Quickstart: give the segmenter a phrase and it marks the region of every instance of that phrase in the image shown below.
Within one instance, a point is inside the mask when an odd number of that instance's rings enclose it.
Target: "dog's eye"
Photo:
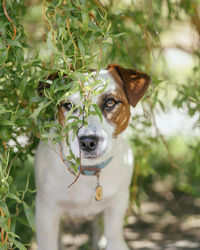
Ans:
[[[71,102],[65,102],[67,103],[63,103],[62,106],[68,111],[70,111],[72,109],[73,105]]]
[[[112,108],[116,105],[116,101],[112,98],[109,98],[105,103],[105,108],[109,108],[107,109]]]

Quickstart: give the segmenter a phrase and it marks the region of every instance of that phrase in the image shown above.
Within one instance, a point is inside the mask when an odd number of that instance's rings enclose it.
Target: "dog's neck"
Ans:
[[[109,157],[106,161],[101,162],[101,163],[90,166],[86,166],[84,165],[79,168],[81,172],[82,176],[83,175],[91,176],[99,174],[101,170],[108,166],[111,161],[112,161],[113,157]]]

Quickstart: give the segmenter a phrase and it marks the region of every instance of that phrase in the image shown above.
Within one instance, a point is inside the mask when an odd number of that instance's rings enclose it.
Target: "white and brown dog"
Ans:
[[[123,225],[124,217],[129,201],[129,187],[131,180],[133,168],[133,162],[132,151],[129,145],[123,138],[122,133],[128,125],[130,116],[130,105],[135,107],[147,89],[151,78],[147,74],[131,69],[127,69],[115,64],[110,64],[106,70],[100,70],[97,80],[106,82],[109,78],[109,83],[104,92],[97,96],[93,97],[92,102],[98,104],[103,114],[103,121],[101,122],[98,116],[89,116],[88,121],[88,126],[80,129],[78,136],[74,139],[71,131],[68,135],[71,149],[75,157],[79,157],[81,151],[82,173],[77,182],[69,188],[67,188],[74,180],[74,176],[68,172],[60,156],[52,149],[50,145],[40,142],[36,155],[36,183],[37,187],[36,208],[36,229],[38,246],[38,250],[57,250],[58,246],[59,222],[62,215],[67,214],[74,219],[81,217],[86,218],[91,215],[95,215],[102,212],[104,217],[104,233],[107,239],[107,243],[106,250],[127,250],[129,249],[124,240],[123,233]],[[73,105],[81,105],[81,99],[78,92],[60,105],[58,112],[59,117],[59,121],[63,126],[66,115]],[[102,190],[96,194],[98,201],[95,198],[95,189],[97,185],[97,178],[94,176],[98,173],[100,176],[100,183],[103,190],[103,196],[101,200]],[[69,153],[69,147],[63,141],[63,153],[66,157]],[[76,109],[73,115],[78,116],[78,109]],[[60,152],[59,145],[56,145],[56,151]]]

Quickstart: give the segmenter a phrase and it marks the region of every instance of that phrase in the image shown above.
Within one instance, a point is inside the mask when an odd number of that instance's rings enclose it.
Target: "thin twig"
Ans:
[[[92,17],[96,25],[98,26],[98,22],[96,18],[91,11],[90,13],[89,11],[89,16]]]
[[[5,150],[7,150],[7,146],[5,142],[3,140],[3,145]]]
[[[4,13],[7,18],[12,25],[13,29],[13,33],[12,40],[14,40],[16,36],[16,28],[14,24],[14,22],[10,17],[7,12],[6,7],[6,0],[3,0],[3,7]],[[9,50],[11,46],[10,43],[7,48],[7,50]]]
[[[82,170],[81,167],[81,163],[80,165],[80,169],[78,173],[78,174],[75,179],[67,188],[69,188],[77,181],[80,176]]]
[[[68,170],[71,174],[75,175],[75,174],[65,160],[63,156],[63,141],[62,139],[60,146],[60,156],[62,161],[66,166]]]
[[[61,44],[63,53],[62,54],[64,60],[68,67],[69,71],[71,70],[71,67],[65,55],[65,52],[64,45],[61,40],[57,37],[57,38],[60,43]]]
[[[8,229],[10,229],[11,223],[11,218],[9,216],[8,221]],[[8,233],[6,233],[5,238],[5,243],[9,242],[8,241]]]
[[[4,231],[2,227],[1,230],[1,241],[3,245],[5,244],[4,237]],[[2,217],[5,217],[5,215],[2,209],[1,208],[0,206],[0,213]]]
[[[31,139],[27,145],[25,147],[20,149],[15,155],[11,161],[7,168],[7,177],[8,177],[12,166],[14,162],[22,151],[28,148],[32,143],[35,135],[33,135]]]
[[[107,7],[106,7],[98,0],[93,0],[93,1],[100,9],[104,11],[108,11]]]
[[[81,155],[81,149],[79,144],[79,148],[80,162],[80,167],[79,172],[76,178],[75,179],[68,187],[69,188],[77,181],[80,176],[81,172],[82,174],[82,170]],[[84,120],[85,122],[84,117],[85,105],[83,108],[82,123],[78,130],[77,129],[76,136],[78,137],[79,132],[82,127],[84,126]]]
[[[49,31],[50,31],[50,26],[47,20],[46,15],[45,8],[46,6],[44,0],[43,2],[43,18],[44,22],[46,25]]]
[[[27,107],[27,102],[25,103],[26,100],[24,98],[24,102],[18,94],[17,89],[15,89],[15,93],[18,99],[20,104],[21,104],[24,109],[28,108]]]
[[[70,30],[68,18],[66,16],[66,24],[69,35],[72,40],[74,46],[76,50],[79,50],[78,47],[75,42],[72,36],[72,34]]]

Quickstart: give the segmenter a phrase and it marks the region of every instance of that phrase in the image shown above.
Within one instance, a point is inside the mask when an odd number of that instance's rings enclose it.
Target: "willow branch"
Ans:
[[[3,10],[5,15],[9,21],[12,25],[13,29],[13,33],[12,40],[14,40],[16,36],[16,28],[14,24],[14,22],[10,17],[7,12],[6,7],[6,0],[3,0]],[[7,50],[9,50],[11,46],[10,43],[7,48]]]

